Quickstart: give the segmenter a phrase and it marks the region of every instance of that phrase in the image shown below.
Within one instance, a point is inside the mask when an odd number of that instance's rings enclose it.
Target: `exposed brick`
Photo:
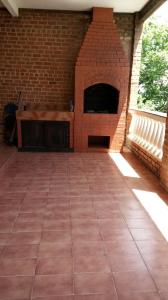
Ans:
[[[168,192],[168,116],[166,119],[166,126],[165,137],[163,151],[163,156],[161,168],[161,182],[162,184],[166,189]]]
[[[12,18],[5,9],[0,9],[0,80],[0,122],[1,124],[3,108],[5,104],[11,101],[16,101],[17,97],[18,91],[22,91],[22,95],[23,101],[27,104],[49,105],[53,103],[58,110],[68,110],[70,102],[74,100],[74,77],[75,65],[78,53],[91,20],[91,13],[50,11],[34,10],[20,10],[19,18]],[[114,18],[119,31],[121,41],[130,60],[131,56],[134,23],[133,22],[133,15],[129,14],[114,14]],[[106,28],[104,28],[104,39],[105,35]]]
[[[147,168],[151,170],[157,177],[160,177],[161,175],[161,161],[157,159],[144,149],[134,142],[127,139],[127,145],[130,150],[145,164]]]
[[[75,77],[76,80],[75,85],[75,113],[74,136],[74,146],[76,151],[89,151],[88,142],[88,136],[110,136],[110,151],[122,151],[124,140],[126,116],[126,110],[128,94],[129,76],[129,61],[123,48],[118,30],[113,18],[112,9],[99,8],[95,8],[92,22],[88,29],[77,59]],[[109,115],[99,114],[84,114],[83,110],[84,104],[84,89],[97,83],[107,83],[119,90],[119,104],[118,113]],[[105,17],[105,11],[107,12],[107,21]]]

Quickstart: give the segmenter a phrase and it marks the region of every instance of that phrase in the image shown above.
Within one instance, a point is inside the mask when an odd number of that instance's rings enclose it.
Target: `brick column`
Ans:
[[[131,77],[130,86],[130,96],[129,107],[130,109],[134,109],[137,108],[137,99],[138,93],[139,79],[140,73],[141,57],[142,39],[142,35],[143,25],[138,23],[136,17],[135,21],[135,25],[134,44],[133,50],[132,67]]]
[[[166,119],[166,127],[165,138],[163,150],[163,156],[161,168],[160,177],[161,183],[168,192],[168,116]]]

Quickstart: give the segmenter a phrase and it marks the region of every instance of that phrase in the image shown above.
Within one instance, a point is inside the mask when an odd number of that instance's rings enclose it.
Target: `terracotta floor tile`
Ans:
[[[98,229],[87,228],[87,227],[84,229],[73,229],[72,232],[72,237],[73,241],[78,240],[93,241],[97,241],[101,240],[101,237]]]
[[[6,260],[6,258],[14,259],[19,258],[36,258],[37,256],[38,249],[38,245],[22,245],[18,244],[20,245],[8,246],[4,247],[3,256]]]
[[[104,255],[104,246],[102,241],[84,241],[78,240],[80,241],[75,241],[73,244],[73,254],[76,255],[81,256],[79,255],[84,256],[88,255],[93,256],[95,255],[96,256]]]
[[[10,234],[10,236],[7,243],[9,245],[18,245],[33,244],[31,245],[35,244],[39,244],[41,237],[41,233],[39,232],[17,232],[19,233],[14,233]]]
[[[107,231],[114,228],[114,229],[118,229],[123,228],[127,229],[127,226],[123,218],[119,217],[121,218],[115,218],[116,217],[109,219],[110,218],[106,218],[98,220],[99,224],[99,226],[100,230]]]
[[[37,297],[34,298],[33,296],[32,300],[74,300],[74,297],[72,296],[48,296],[44,297],[39,297],[35,298]]]
[[[76,273],[80,273],[97,272],[110,272],[110,265],[106,256],[102,255],[92,256],[94,255],[88,255],[88,252],[85,256],[77,255],[75,255],[74,260],[74,272]]]
[[[63,220],[70,220],[70,212],[63,211],[63,208],[61,211],[57,210],[53,211],[55,210],[50,211],[46,211],[44,215],[45,216],[45,220],[46,218],[48,219]]]
[[[131,233],[132,233],[133,237],[136,241],[143,240],[164,240],[163,236],[161,234],[157,229],[149,228],[147,229],[130,229]]]
[[[146,264],[150,270],[153,269],[165,269],[167,268],[168,270],[168,252],[163,253],[161,252],[159,253],[142,254],[143,257]]]
[[[71,221],[72,225],[72,229],[75,230],[84,230],[86,229],[92,231],[92,230],[95,231],[99,231],[99,227],[98,220],[96,219],[83,219],[77,218],[79,219],[72,219]]]
[[[35,274],[36,260],[34,259],[17,259],[10,258],[12,259],[3,259],[0,263],[0,276],[18,275],[23,275],[28,276],[33,275]]]
[[[8,196],[3,194],[2,196],[0,193],[0,205],[4,205],[8,204],[9,206],[9,204],[17,207],[22,203],[24,196],[21,198],[22,199],[17,198],[10,196],[12,197],[8,197]]]
[[[114,228],[101,228],[100,230],[103,240],[108,241],[112,240],[113,241],[123,240],[124,241],[131,241],[132,239],[132,237],[128,229],[124,228],[118,228],[120,229]]]
[[[112,275],[109,273],[86,273],[82,273],[80,274],[76,274],[75,277],[75,294],[92,294],[90,293],[96,294],[94,293],[100,294],[104,294],[108,293],[111,294],[115,294],[115,290],[114,285],[112,278]]]
[[[102,295],[104,294],[96,295],[92,294],[90,295],[76,295],[74,296],[74,300],[116,300],[118,299],[116,295],[114,294],[109,295],[111,294]]]
[[[8,233],[12,231],[13,223],[14,222],[4,222],[6,221],[3,222],[1,218],[0,223],[0,233]],[[6,219],[5,217],[4,220]]]
[[[70,220],[66,220],[56,219],[55,217],[53,218],[49,217],[45,219],[44,226],[44,230],[47,231],[54,230],[58,230],[69,231],[71,228],[71,224]]]
[[[10,213],[16,215],[17,215],[17,214],[19,211],[19,207],[18,206],[8,205],[1,205],[0,208],[0,216],[3,216],[3,212],[5,214],[6,213]]]
[[[152,270],[152,275],[154,279],[159,290],[164,291],[164,290],[168,290],[168,268],[166,269],[158,269]]]
[[[6,233],[0,233],[0,246],[2,246],[6,245],[8,240],[10,236],[10,234]]]
[[[42,258],[38,260],[36,273],[40,275],[58,274],[68,273],[72,273],[72,258],[68,257],[56,257],[52,258],[48,257],[46,258]]]
[[[146,241],[136,241],[136,243],[139,249],[142,254],[154,254],[154,255],[158,253],[164,255],[165,251],[167,254],[168,249],[168,245],[166,241],[164,240],[148,240]]]
[[[160,292],[160,296],[161,298],[159,299],[163,300],[167,300],[168,298],[168,288],[167,291]]]
[[[33,222],[27,221],[29,222],[25,221],[25,222],[18,221],[17,220],[13,228],[13,232],[40,232],[42,229],[42,223],[38,222]]]
[[[60,197],[58,200],[56,199],[53,200],[53,198],[47,200],[47,204],[46,208],[47,210],[51,210],[52,212],[53,208],[55,210],[60,209],[64,209],[62,210],[67,209],[65,210],[70,209],[70,200],[68,198],[64,198],[66,199]]]
[[[51,213],[55,214],[57,213],[64,214],[62,213],[69,214],[70,214],[70,207],[61,206],[57,206],[55,207],[51,207],[53,208],[46,207],[46,212],[49,214],[53,214]]]
[[[58,295],[71,295],[73,292],[73,284],[72,275],[70,274],[62,274],[60,275],[44,275],[46,276],[40,275],[35,277],[35,280],[33,290],[33,297],[44,297]]]
[[[14,300],[25,299],[27,300],[30,299],[31,290],[32,288],[32,279],[34,279],[30,276],[10,276],[6,277],[1,277],[0,280],[0,291],[1,299],[5,300],[8,299]]]
[[[148,218],[136,219],[132,218],[128,218],[127,217],[126,222],[129,228],[134,229],[142,229],[155,228],[154,223]]]
[[[94,208],[86,208],[82,207],[84,208],[72,208],[71,211],[71,217],[74,218],[79,218],[94,219],[97,217]]]
[[[39,247],[38,257],[68,257],[72,255],[72,246],[70,242],[60,242],[56,243],[41,243]]]
[[[128,219],[132,218],[137,219],[147,218],[148,217],[147,213],[143,210],[142,209],[140,210],[125,209],[123,210],[122,211],[122,215],[127,219],[128,217]]]
[[[161,299],[158,293],[156,292],[145,292],[141,293],[122,293],[118,295],[118,300],[159,300]]]
[[[128,292],[138,292],[156,291],[156,288],[152,279],[147,271],[141,269],[137,271],[121,272],[113,273],[115,282],[117,289],[118,293],[119,292],[126,290]]]
[[[139,252],[134,241],[125,241],[119,240],[121,241],[107,241],[104,243],[105,247],[105,251],[108,255],[112,254],[129,255],[134,255],[139,253]]]
[[[134,270],[139,270],[146,269],[146,267],[141,257],[138,253],[134,254],[136,253],[130,255],[122,253],[111,253],[108,257],[110,262],[112,271],[115,272],[122,272]]]
[[[94,201],[93,204],[96,209],[110,209],[115,210],[115,211],[119,209],[119,206],[117,201],[115,201],[111,196],[111,200],[105,200],[102,202],[98,201]]]
[[[71,209],[84,208],[88,208],[86,209],[93,208],[94,208],[93,201],[92,197],[89,195],[84,195],[82,194],[79,196],[74,197],[72,196],[68,199],[70,199],[70,205]],[[84,184],[85,186],[85,183]]]
[[[22,213],[36,213],[34,212],[39,213],[43,213],[45,210],[45,206],[42,202],[42,204],[35,204],[37,205],[33,204],[25,204],[21,206],[20,211]]]
[[[10,212],[6,211],[2,211],[2,213],[0,210],[0,218],[12,218],[10,219],[14,218],[13,219],[17,217],[18,213],[18,211],[16,212],[8,211]]]
[[[37,213],[39,212],[35,213],[34,212],[32,213],[21,213],[18,215],[17,222],[41,222],[43,219],[43,214],[41,213]]]
[[[47,199],[48,193],[45,195],[43,195],[40,197],[39,193],[37,193],[34,195],[27,193],[22,203],[21,209],[23,207],[36,207],[40,206],[41,207],[45,206],[47,203]]]
[[[42,236],[42,242],[54,243],[57,242],[70,242],[71,240],[71,235],[70,231],[43,231]]]
[[[119,218],[122,216],[119,210],[115,210],[108,208],[98,208],[100,209],[96,209],[96,214],[99,219],[109,219],[107,218],[111,219],[110,218],[114,219]]]
[[[2,250],[6,247],[4,246],[0,246],[0,256],[2,252]]]

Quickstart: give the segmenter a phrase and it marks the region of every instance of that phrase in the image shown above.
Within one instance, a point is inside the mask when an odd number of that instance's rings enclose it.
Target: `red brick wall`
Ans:
[[[16,100],[18,91],[22,90],[22,97],[25,103],[55,104],[58,110],[64,110],[68,109],[70,101],[74,100],[74,70],[77,57],[83,40],[89,24],[91,20],[91,13],[47,11],[27,10],[21,10],[19,18],[12,18],[6,10],[0,9],[0,95],[0,123],[2,119],[2,113],[4,105],[8,102]],[[125,50],[130,58],[131,55],[131,48],[133,28],[133,15],[127,14],[116,14],[115,18]]]
[[[0,95],[2,104],[7,101],[16,99],[17,91],[21,90],[23,93],[23,97],[26,102],[32,102],[57,103],[59,109],[66,108],[70,100],[73,100],[73,90],[74,86],[73,82],[75,61],[82,41],[89,22],[91,18],[86,14],[77,14],[73,13],[67,14],[63,13],[40,11],[26,11],[21,11],[19,18],[13,18],[7,13],[1,12],[1,32],[0,36],[1,44],[0,48],[1,62],[2,90]]]
[[[142,43],[142,39],[143,25],[138,23],[138,19],[136,17],[135,22],[135,27],[134,42],[133,57],[132,64],[132,68],[130,84],[130,92],[129,109],[136,109],[137,107],[137,102],[139,83],[140,72],[141,60],[141,55]]]

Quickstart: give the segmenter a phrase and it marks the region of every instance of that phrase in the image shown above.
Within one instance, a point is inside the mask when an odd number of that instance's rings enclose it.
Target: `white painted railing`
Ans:
[[[167,115],[163,113],[154,112],[150,112],[139,110],[130,110],[129,112],[129,116],[131,119],[130,123],[128,137],[127,135],[128,140],[132,141],[136,144],[141,147],[153,156],[159,160],[163,159],[162,158],[163,152],[163,146],[165,134],[165,129],[166,117]]]

